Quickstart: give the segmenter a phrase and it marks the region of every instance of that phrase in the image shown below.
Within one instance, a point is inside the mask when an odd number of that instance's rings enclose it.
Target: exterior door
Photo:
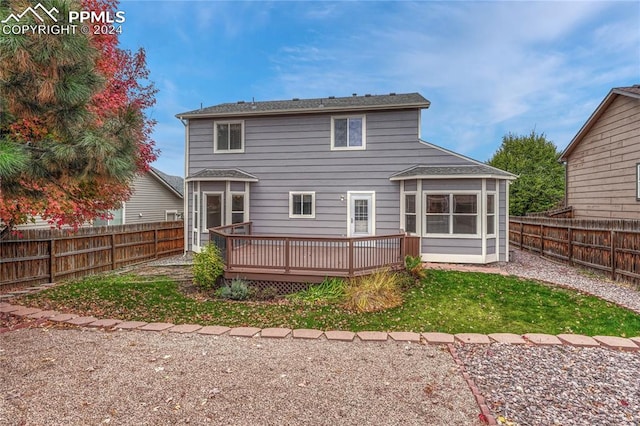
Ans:
[[[206,193],[206,220],[204,232],[208,232],[208,229],[211,228],[218,227],[223,225],[223,194],[215,193]]]
[[[374,193],[350,193],[349,210],[349,236],[369,236],[375,234],[374,223]]]

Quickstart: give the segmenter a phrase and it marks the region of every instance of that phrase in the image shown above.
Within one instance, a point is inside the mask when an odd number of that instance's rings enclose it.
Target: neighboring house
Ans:
[[[184,182],[182,177],[168,175],[155,168],[151,167],[148,173],[138,176],[134,181],[132,188],[132,194],[129,200],[123,203],[122,208],[111,212],[114,218],[107,221],[98,219],[94,221],[94,226],[130,224],[166,221],[173,221],[182,219],[184,204],[183,198]]]
[[[155,168],[151,167],[150,171],[135,178],[132,188],[132,194],[129,200],[123,204],[122,208],[111,212],[114,217],[110,220],[95,219],[92,226],[114,225],[182,220],[184,203],[183,199],[184,181],[182,177],[168,175]],[[51,226],[48,222],[38,217],[35,222],[18,226],[18,229],[50,228]]]
[[[610,218],[623,218],[640,219],[640,84],[629,87],[620,87],[612,89],[582,127],[559,158],[566,164],[566,186],[565,205],[573,207],[573,217]]]
[[[209,240],[208,228],[252,220],[252,234],[347,236],[387,235],[405,232],[420,236],[422,258],[427,261],[483,263],[508,260],[508,184],[514,175],[420,140],[421,111],[431,104],[419,93],[382,95],[278,101],[226,103],[176,115],[186,126],[186,189],[185,250],[199,251]]]

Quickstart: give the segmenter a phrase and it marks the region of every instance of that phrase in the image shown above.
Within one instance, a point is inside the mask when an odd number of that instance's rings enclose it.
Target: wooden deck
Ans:
[[[416,255],[418,250],[418,238],[402,234],[356,238],[308,236],[251,235],[251,222],[241,224],[211,229],[211,239],[220,249],[225,260],[225,278],[241,278],[251,280],[295,282],[320,282],[327,276],[347,278],[369,274],[384,268],[401,268],[404,264],[404,258],[407,254]]]

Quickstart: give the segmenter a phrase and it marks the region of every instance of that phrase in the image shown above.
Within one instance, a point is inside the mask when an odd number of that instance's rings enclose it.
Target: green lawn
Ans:
[[[23,297],[19,303],[43,309],[51,309],[101,317],[152,322],[193,323],[210,325],[304,328],[352,330],[413,331],[417,332],[436,331],[452,333],[471,332],[485,333],[502,332],[522,333],[533,332],[554,334],[571,333],[590,335],[611,335],[632,337],[640,335],[640,315],[597,298],[564,289],[547,286],[534,281],[489,274],[431,270],[422,284],[405,292],[403,305],[386,311],[366,314],[349,312],[336,303],[307,303],[298,301],[258,302],[199,301],[184,295],[175,283],[167,279],[155,279],[145,282],[143,278],[134,276],[110,276],[94,277]]]

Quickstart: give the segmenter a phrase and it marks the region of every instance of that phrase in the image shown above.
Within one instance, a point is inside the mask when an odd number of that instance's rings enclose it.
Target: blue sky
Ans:
[[[184,130],[177,113],[226,102],[335,96],[415,92],[423,94],[432,104],[422,115],[422,138],[484,162],[492,156],[506,133],[527,134],[533,129],[544,134],[563,150],[612,87],[640,84],[640,2],[474,2],[458,1],[436,2],[284,2],[122,1],[119,9],[127,13],[120,42],[127,49],[145,48],[152,79],[158,88],[157,104],[149,113],[158,122],[153,135],[161,154],[155,166],[167,173],[184,176]]]

